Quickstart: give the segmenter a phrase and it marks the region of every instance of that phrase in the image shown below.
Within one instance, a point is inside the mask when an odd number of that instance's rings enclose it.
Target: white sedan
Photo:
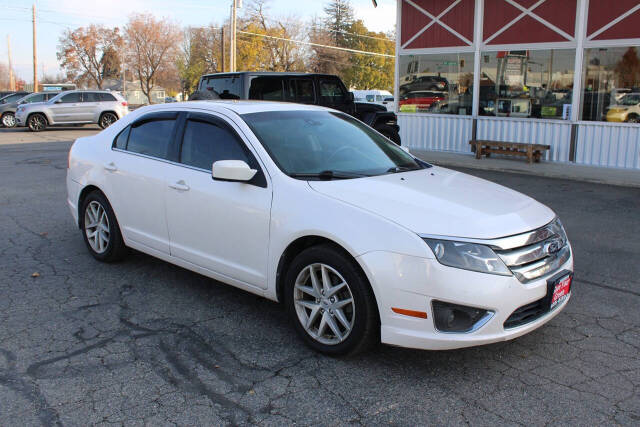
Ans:
[[[558,314],[570,300],[573,265],[572,251],[561,223],[549,208],[520,193],[465,174],[430,165],[414,157],[356,119],[342,113],[319,107],[267,102],[203,101],[146,107],[129,114],[98,135],[78,139],[70,149],[67,181],[69,206],[91,254],[101,262],[121,259],[129,247],[283,304],[304,341],[323,353],[342,354],[361,351],[378,342],[421,349],[452,349],[513,339],[538,328]]]

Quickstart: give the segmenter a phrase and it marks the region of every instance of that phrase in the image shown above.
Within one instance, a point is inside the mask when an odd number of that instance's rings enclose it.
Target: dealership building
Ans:
[[[396,62],[396,102],[403,144],[413,149],[471,153],[469,141],[473,139],[547,144],[551,146],[545,160],[615,168],[640,169],[640,0],[398,0]]]

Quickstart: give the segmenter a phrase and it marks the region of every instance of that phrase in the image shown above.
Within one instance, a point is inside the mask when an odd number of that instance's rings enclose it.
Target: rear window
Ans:
[[[284,101],[283,84],[283,79],[274,77],[257,77],[252,79],[249,91],[249,99],[273,101]]]
[[[173,131],[175,120],[172,119],[168,120],[157,120],[146,122],[131,128],[128,139],[127,150],[131,152],[142,154],[163,159],[167,159],[170,145],[173,135]],[[117,140],[116,145],[119,145]]]
[[[230,76],[218,76],[204,77],[201,84],[200,91],[215,91],[221,99],[241,99],[242,91],[242,81],[240,75],[234,75]]]
[[[112,101],[116,101],[116,99],[112,94],[106,93],[98,93],[99,99],[100,101],[105,102]]]

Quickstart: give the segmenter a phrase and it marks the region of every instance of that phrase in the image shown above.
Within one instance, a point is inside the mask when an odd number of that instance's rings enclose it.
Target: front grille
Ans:
[[[514,311],[504,323],[503,325],[505,329],[517,327],[533,321],[539,318],[548,311],[548,302],[546,296],[539,300],[521,307]]]
[[[564,229],[558,219],[545,226],[532,232],[497,240],[492,246],[495,252],[513,273],[519,281],[525,283],[556,271],[571,258],[570,247]]]

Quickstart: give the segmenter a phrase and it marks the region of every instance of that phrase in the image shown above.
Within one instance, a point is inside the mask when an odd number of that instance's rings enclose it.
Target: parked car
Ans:
[[[0,98],[0,105],[12,103],[29,94],[31,93],[29,92],[24,91],[20,91],[18,92],[12,92]]]
[[[17,126],[27,127],[32,131],[40,131],[49,126],[85,124],[98,124],[103,130],[123,117],[129,112],[127,101],[119,93],[106,91],[76,91],[64,91],[45,103],[19,105],[15,114]]]
[[[287,103],[202,101],[141,107],[99,134],[78,139],[70,150],[67,176],[68,206],[89,251],[99,262],[120,260],[132,248],[231,285],[283,303],[297,332],[312,348],[331,355],[359,352],[378,342],[423,349],[450,349],[504,341],[526,334],[548,322],[566,306],[570,296],[573,266],[571,246],[555,213],[529,197],[496,184],[420,161],[351,115],[322,107]]]
[[[400,96],[401,95],[411,92],[420,91],[440,91],[449,92],[449,84],[447,79],[442,77],[434,76],[421,76],[414,78],[411,82],[403,84],[399,87]]]
[[[15,114],[16,110],[19,105],[28,104],[47,101],[57,95],[60,92],[40,92],[38,93],[33,93],[25,96],[12,103],[0,104],[0,127],[12,128],[16,126]]]
[[[348,91],[346,87],[339,77],[332,75],[300,73],[245,72],[238,73],[221,73],[202,76],[199,82],[198,91],[209,91],[213,92],[222,99],[247,99],[273,101],[283,101],[324,106],[342,111],[359,119],[399,145],[401,141],[396,115],[384,106],[365,102],[354,102],[354,94]]]
[[[620,98],[615,105],[609,106],[606,115],[606,121],[611,122],[617,122],[640,123],[640,93],[629,93]]]
[[[401,112],[421,112],[428,111],[432,105],[447,98],[447,93],[443,92],[427,91],[417,91],[413,92],[407,93],[400,97],[399,106]]]

